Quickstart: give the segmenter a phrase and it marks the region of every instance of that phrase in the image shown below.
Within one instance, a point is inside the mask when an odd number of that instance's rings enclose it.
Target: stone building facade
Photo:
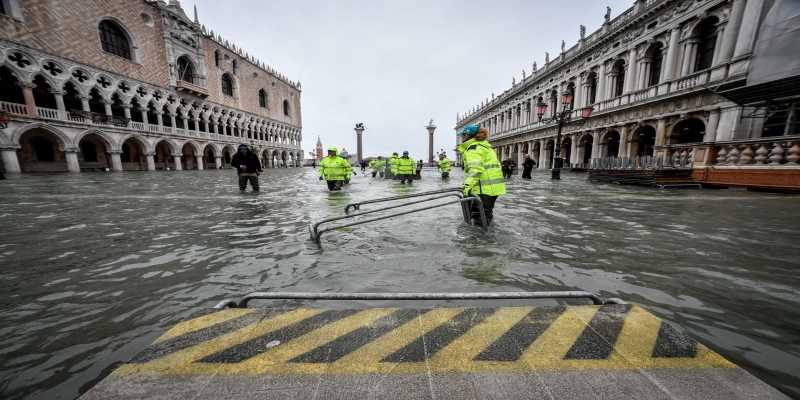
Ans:
[[[756,58],[755,43],[770,13],[785,13],[788,1],[774,0],[635,0],[633,6],[612,19],[608,8],[602,28],[588,35],[581,25],[579,42],[568,48],[562,41],[560,54],[545,57],[544,66],[533,64],[532,73],[524,71],[521,79],[514,78],[510,88],[498,96],[492,96],[457,118],[456,130],[471,123],[488,128],[499,157],[521,163],[526,155],[533,158],[539,168],[553,167],[558,125],[554,117],[565,109],[564,100],[568,100],[569,119],[564,125],[560,143],[565,167],[577,169],[592,168],[688,168],[700,182],[705,177],[716,176],[720,185],[750,185],[753,178],[767,186],[800,188],[800,130],[795,123],[794,108],[800,93],[776,103],[752,107],[735,102],[719,93],[744,85]]]
[[[258,153],[267,167],[300,166],[302,162],[301,86],[201,24],[196,11],[190,19],[177,0],[80,0],[62,1],[40,0],[0,0],[0,138],[1,166],[6,173],[102,170],[134,170],[222,168],[228,164],[238,145],[247,144]]]

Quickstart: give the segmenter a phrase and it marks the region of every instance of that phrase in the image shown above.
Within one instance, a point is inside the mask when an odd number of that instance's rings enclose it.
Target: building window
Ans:
[[[233,74],[236,74],[237,72],[237,62],[236,60],[232,60],[232,70]]]
[[[258,93],[259,103],[260,107],[264,108],[268,108],[268,97],[266,92],[264,89],[260,89]]]
[[[663,61],[663,45],[660,43],[658,43],[648,48],[647,57],[650,61],[648,82],[648,86],[652,86],[656,85],[660,83],[660,78]]]
[[[226,73],[222,75],[221,82],[221,86],[223,95],[229,96],[233,97],[233,81],[230,75]]]
[[[625,74],[626,65],[624,60],[619,60],[614,64],[612,73],[613,93],[615,97],[622,96],[624,90]]]
[[[695,71],[699,71],[712,67],[713,59],[717,38],[717,31],[716,26],[719,20],[715,17],[710,17],[701,22],[696,29],[697,49]]]
[[[192,63],[187,56],[182,56],[177,59],[178,80],[185,81],[185,82],[194,83],[194,68]]]
[[[103,50],[110,53],[124,58],[132,61],[131,50],[131,44],[125,32],[119,24],[109,20],[105,20],[100,23],[99,28],[101,43]]]
[[[215,50],[214,53],[214,62],[216,67],[219,67],[220,63],[220,56],[219,51]]]
[[[0,1],[0,14],[8,15],[6,14],[8,14],[5,8],[5,5],[3,1],[1,0]]]
[[[587,105],[594,104],[596,102],[597,86],[597,75],[595,72],[591,72],[589,76],[588,81],[589,86],[588,89],[588,98]]]
[[[283,112],[285,116],[290,116],[290,106],[288,100],[284,100],[283,103]]]

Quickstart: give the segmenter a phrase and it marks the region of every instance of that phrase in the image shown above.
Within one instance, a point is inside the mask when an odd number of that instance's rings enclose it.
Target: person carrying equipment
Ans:
[[[438,168],[441,173],[441,176],[443,180],[449,179],[449,175],[452,168],[452,161],[447,158],[445,153],[442,153],[439,155]]]
[[[413,183],[415,171],[415,163],[413,159],[409,157],[408,151],[404,151],[403,156],[398,159],[396,163],[396,174],[399,178],[402,184],[408,183],[411,184]]]
[[[383,156],[378,156],[378,158],[371,161],[370,163],[370,167],[372,171],[372,177],[374,178],[379,175],[382,179],[384,176],[384,172],[386,165],[386,161],[381,157]]]
[[[503,173],[495,152],[487,140],[488,132],[485,128],[473,124],[465,127],[460,133],[464,141],[456,148],[462,156],[465,170],[464,196],[478,196],[482,201],[487,222],[491,224],[494,205],[498,197],[506,193]],[[471,215],[473,220],[480,224],[479,208],[476,203],[472,203]]]
[[[397,163],[399,159],[398,153],[394,152],[388,161],[389,171],[389,172],[386,177],[389,178],[393,179],[397,179]]]
[[[320,162],[320,176],[319,180],[326,180],[329,191],[336,191],[340,190],[345,181],[350,175],[351,168],[349,164],[346,160],[337,155],[337,149],[331,146],[328,150],[328,156],[323,158]]]

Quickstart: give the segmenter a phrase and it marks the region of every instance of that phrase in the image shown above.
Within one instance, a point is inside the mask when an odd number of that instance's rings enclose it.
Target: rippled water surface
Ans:
[[[308,240],[307,225],[313,220],[340,214],[347,202],[445,187],[431,170],[414,188],[358,176],[345,192],[329,194],[312,169],[270,170],[261,178],[262,194],[239,194],[231,171],[206,171],[28,176],[0,183],[0,398],[73,399],[169,327],[202,311],[221,299],[254,290],[337,291],[456,291],[585,289],[639,303],[660,316],[679,323],[711,347],[787,393],[800,394],[800,197],[729,190],[660,191],[653,189],[587,183],[583,174],[566,174],[561,182],[553,182],[540,172],[531,183],[515,179],[509,186],[509,194],[498,202],[494,227],[488,235],[462,223],[458,208],[443,209],[328,234],[321,250]],[[450,185],[458,185],[458,172]]]

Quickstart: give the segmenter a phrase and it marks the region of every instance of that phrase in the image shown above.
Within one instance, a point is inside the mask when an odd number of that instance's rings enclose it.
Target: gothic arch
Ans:
[[[86,136],[93,135],[98,136],[101,140],[105,142],[106,147],[106,151],[111,152],[120,149],[120,144],[116,143],[111,137],[101,130],[97,129],[89,129],[82,132],[77,135],[74,140],[74,145],[79,147],[81,142]]]
[[[148,141],[145,137],[139,134],[135,133],[131,133],[124,136],[120,139],[120,147],[129,140],[133,140],[139,143],[144,149],[146,153],[151,153],[154,151],[153,144]]]
[[[137,40],[129,28],[120,20],[112,16],[104,16],[99,19],[96,27],[100,48],[104,51],[117,56],[125,58],[132,62],[137,63],[139,62]],[[127,41],[127,44],[129,52],[129,57],[125,57],[121,55],[111,52],[104,48],[103,43],[103,35],[101,31],[101,26],[105,23],[111,23],[115,28],[119,29]]]
[[[36,123],[26,124],[18,128],[14,132],[11,137],[11,142],[16,146],[21,146],[20,140],[23,134],[31,130],[40,129],[51,133],[59,139],[60,145],[66,149],[74,148],[76,147],[66,134],[57,128],[45,123],[40,123]]]

